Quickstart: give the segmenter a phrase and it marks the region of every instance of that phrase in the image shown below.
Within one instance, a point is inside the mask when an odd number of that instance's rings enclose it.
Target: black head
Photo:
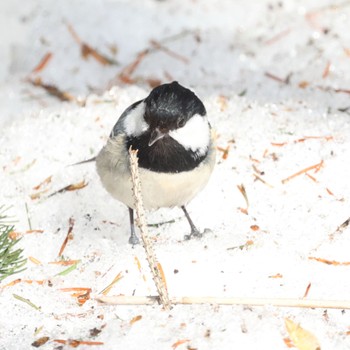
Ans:
[[[184,126],[189,119],[196,114],[203,116],[207,114],[204,106],[200,99],[190,90],[182,86],[177,82],[170,83],[161,85],[153,89],[145,101],[146,106],[144,119],[150,125],[150,129],[158,129],[163,132],[167,132]]]

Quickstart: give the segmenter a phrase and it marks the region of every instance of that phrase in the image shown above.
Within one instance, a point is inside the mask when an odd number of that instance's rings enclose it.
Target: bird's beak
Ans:
[[[161,131],[157,128],[152,131],[148,145],[149,147],[151,146],[166,135],[166,133]]]

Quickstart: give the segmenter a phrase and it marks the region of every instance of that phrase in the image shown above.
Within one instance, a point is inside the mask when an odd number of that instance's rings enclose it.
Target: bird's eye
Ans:
[[[178,126],[179,128],[183,127],[186,123],[186,120],[183,118],[182,118],[178,120]]]

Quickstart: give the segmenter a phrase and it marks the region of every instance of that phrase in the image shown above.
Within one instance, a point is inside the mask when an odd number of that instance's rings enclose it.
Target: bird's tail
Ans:
[[[79,165],[91,162],[96,161],[97,156],[96,158],[96,156],[87,160],[82,161],[68,165],[68,166],[72,166]]]

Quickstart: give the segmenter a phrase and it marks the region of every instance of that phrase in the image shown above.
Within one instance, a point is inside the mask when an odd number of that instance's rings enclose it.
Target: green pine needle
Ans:
[[[27,260],[21,256],[23,249],[18,249],[14,250],[14,246],[20,241],[18,240],[11,240],[9,237],[10,232],[13,231],[14,226],[5,221],[8,219],[8,218],[4,212],[8,209],[3,206],[0,206],[0,282],[7,277],[13,274],[23,271],[26,268],[22,268],[25,264]]]

